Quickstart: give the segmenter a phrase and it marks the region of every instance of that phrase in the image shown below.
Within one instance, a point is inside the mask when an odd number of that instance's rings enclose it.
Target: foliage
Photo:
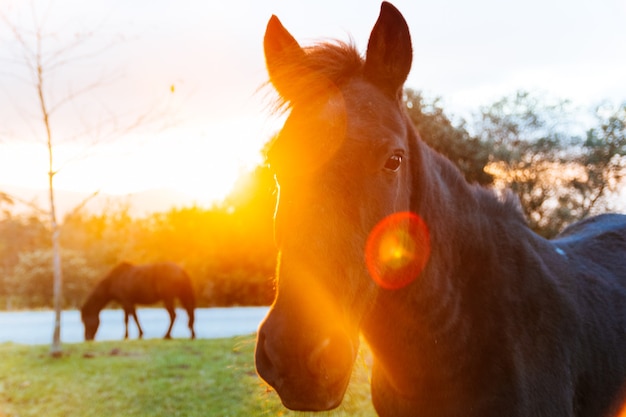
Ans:
[[[404,101],[410,118],[427,144],[455,163],[469,182],[510,189],[517,194],[531,228],[548,238],[554,236],[567,225],[586,216],[614,209],[610,199],[614,196],[625,174],[626,136],[626,104],[614,109],[607,105],[600,106],[596,112],[596,126],[589,129],[584,141],[575,133],[578,129],[571,103],[566,100],[555,100],[540,94],[520,91],[481,109],[474,123],[473,134],[469,132],[464,121],[455,124],[445,113],[438,100],[428,101],[418,92],[408,89],[404,95]]]
[[[492,175],[486,172],[484,168],[489,161],[490,148],[478,138],[470,135],[462,123],[458,126],[454,126],[452,122],[441,107],[438,100],[428,103],[419,92],[406,88],[404,95],[404,101],[409,117],[417,129],[422,139],[431,147],[444,155],[456,164],[469,182],[474,182],[484,185],[492,183],[493,179]]]
[[[490,106],[481,109],[480,119],[477,124],[482,140],[490,145],[491,149],[488,168],[498,179],[498,186],[512,189],[519,197],[531,228],[546,235],[554,235],[565,225],[575,219],[570,212],[559,211],[563,207],[557,203],[567,195],[567,179],[557,175],[556,168],[566,163],[563,152],[572,142],[567,133],[568,125],[568,102],[564,101],[549,102],[545,99],[522,91],[511,97],[505,97]]]
[[[223,204],[206,209],[198,207],[176,208],[164,213],[154,213],[144,218],[132,218],[126,208],[97,214],[79,212],[65,218],[61,230],[63,269],[64,308],[79,307],[100,278],[110,269],[120,262],[145,263],[161,261],[173,261],[185,268],[192,278],[200,306],[267,305],[273,300],[273,278],[276,253],[273,240],[274,181],[267,168],[260,167],[241,179],[237,189]],[[48,228],[37,216],[21,217],[6,216],[0,219],[0,266],[4,270],[0,280],[0,298],[5,308],[48,308],[52,306],[52,267]]]
[[[24,216],[13,216],[10,212],[6,212],[0,219],[0,306],[7,305],[9,295],[11,294],[10,287],[7,282],[19,260],[20,254],[38,250],[50,249],[50,239],[49,234],[45,226],[38,217],[34,215]]]
[[[5,278],[5,285],[7,292],[7,304],[14,308],[35,308],[50,307],[53,298],[52,289],[53,291],[52,251],[48,249],[22,252],[17,263],[13,269],[13,273]],[[64,308],[78,308],[82,303],[85,295],[95,284],[99,272],[90,267],[80,253],[68,250],[62,250],[63,261],[63,289],[64,299],[62,303]]]
[[[36,215],[14,216],[8,210],[0,219],[0,268],[3,268],[3,276],[9,268],[17,262],[20,253],[42,248],[50,248],[50,241],[49,234],[45,225]]]
[[[223,209],[203,210],[196,207],[182,209],[176,209],[164,214],[155,214],[140,226],[146,231],[135,238],[132,262],[149,262],[167,259],[180,263],[189,272],[194,280],[196,291],[204,305],[232,305],[245,304],[249,305],[268,304],[272,301],[271,278],[273,274],[275,253],[270,229],[272,218],[246,217],[233,210]]]
[[[624,112],[616,112],[606,119],[599,118],[599,127],[590,129],[584,142],[573,133],[572,109],[569,101],[549,99],[540,95],[521,91],[510,97],[505,97],[488,107],[483,108],[476,129],[484,143],[488,143],[491,148],[488,169],[496,178],[496,186],[511,188],[518,195],[531,228],[547,237],[554,236],[568,224],[592,214],[608,210],[611,206],[606,204],[609,192],[614,191],[623,175],[623,156],[626,151],[624,133]]]
[[[302,413],[288,411],[282,406],[276,393],[268,389],[255,373],[253,356],[254,338],[247,336],[229,339],[209,340],[142,340],[72,344],[64,346],[64,355],[58,360],[51,359],[42,347],[22,346],[7,344],[0,345],[0,413],[6,417],[50,416],[156,416],[296,416]],[[368,350],[361,350],[344,404],[331,415],[337,416],[375,416],[369,392]]]
[[[571,196],[579,211],[578,216],[583,217],[596,212],[607,211],[613,208],[608,198],[617,190],[626,173],[626,103],[616,108],[606,105],[598,107],[596,111],[597,127],[589,129],[582,145],[580,156],[576,159],[576,163],[583,168],[584,175],[573,179],[571,185],[574,191]]]

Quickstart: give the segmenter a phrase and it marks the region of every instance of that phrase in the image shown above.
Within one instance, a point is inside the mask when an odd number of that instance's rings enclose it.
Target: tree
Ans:
[[[519,196],[521,204],[532,229],[545,236],[553,236],[566,225],[577,218],[577,213],[566,205],[570,191],[569,186],[577,171],[572,164],[572,147],[576,142],[572,130],[570,102],[562,100],[551,101],[540,95],[521,91],[510,97],[504,97],[490,106],[482,108],[476,126],[476,131],[481,141],[490,147],[487,170],[494,175],[496,186],[511,189]]]
[[[52,251],[43,249],[38,249],[33,251],[24,251],[20,253],[18,261],[13,269],[13,273],[7,276],[5,284],[9,290],[10,297],[9,302],[18,307],[51,308],[52,295],[50,285],[45,285],[52,272]],[[95,285],[97,279],[102,275],[102,271],[93,269],[81,254],[75,251],[63,250],[63,297],[61,301],[63,308],[78,308],[85,296]]]
[[[20,254],[24,252],[29,252],[37,250],[50,250],[49,235],[45,225],[40,218],[34,215],[20,215],[14,216],[10,212],[6,212],[0,219],[0,297],[8,309],[14,306],[11,301],[10,292],[9,277],[13,275],[14,266],[18,263]]]
[[[577,204],[580,217],[612,209],[608,197],[617,190],[626,173],[626,102],[614,109],[609,105],[599,106],[596,111],[597,126],[588,130],[585,139],[582,143],[580,156],[575,161],[582,169],[583,175],[572,180],[571,186],[575,192],[571,197]]]
[[[85,140],[87,133],[80,130],[72,136],[62,125],[67,125],[67,113],[61,118],[61,110],[78,109],[82,106],[87,106],[86,95],[104,86],[104,78],[86,81],[77,87],[68,82],[66,91],[60,94],[53,81],[64,71],[75,70],[111,48],[117,42],[107,42],[103,45],[90,48],[87,44],[94,39],[94,33],[87,31],[73,34],[63,41],[61,34],[46,30],[46,25],[49,21],[51,9],[38,13],[33,3],[30,4],[32,20],[28,28],[23,28],[0,12],[0,19],[9,30],[13,37],[14,56],[5,60],[13,66],[18,65],[20,69],[9,75],[15,80],[30,86],[35,96],[39,122],[42,129],[37,134],[45,145],[47,150],[47,162],[49,201],[49,219],[52,249],[53,279],[53,293],[55,317],[51,349],[52,356],[61,356],[61,318],[63,281],[62,276],[60,235],[61,227],[58,221],[55,202],[54,179],[63,165],[56,159],[55,147],[65,139]],[[91,147],[103,138],[119,137],[157,118],[153,109],[121,123],[118,114],[112,114],[108,108],[103,108],[102,113],[87,115],[94,118],[95,123],[86,123],[93,131],[91,135]],[[23,119],[29,119],[28,114],[22,114]],[[58,115],[59,123],[55,125],[54,120]],[[77,119],[86,117],[81,113]]]
[[[410,118],[424,141],[434,149],[444,155],[457,165],[469,182],[474,182],[485,185],[493,183],[493,176],[484,170],[489,160],[489,147],[477,137],[471,136],[465,128],[463,122],[458,126],[454,126],[452,121],[447,116],[437,100],[428,103],[419,92],[407,88],[404,92],[404,102]]]

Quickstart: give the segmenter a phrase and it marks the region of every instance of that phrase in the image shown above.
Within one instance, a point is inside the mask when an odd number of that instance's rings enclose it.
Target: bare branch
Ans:
[[[0,191],[0,203],[6,203],[13,206],[14,202],[10,195],[6,193]]]
[[[78,205],[73,208],[71,212],[65,215],[65,219],[64,222],[66,222],[82,210],[87,203],[94,198],[101,192],[99,190],[94,192],[82,200]]]
[[[3,198],[6,202],[8,200],[12,205],[14,202],[18,202],[21,204],[25,205],[42,215],[49,215],[49,211],[42,209],[33,201],[29,201],[8,193],[4,193],[0,192],[0,202]]]
[[[112,83],[112,78],[108,80],[102,75],[98,80],[87,84],[83,86],[77,90],[70,90],[67,95],[62,98],[52,105],[49,110],[50,114],[56,113],[60,109],[70,102],[75,102],[79,97],[103,87],[108,83]]]
[[[91,38],[91,36],[78,39],[66,47],[58,50],[53,54],[47,56],[44,62],[47,69],[51,72],[67,65],[81,61],[90,60],[100,56],[105,52],[113,48],[118,45],[118,41],[112,41],[106,45],[94,51],[83,53],[78,55],[68,56],[70,52],[74,51]]]

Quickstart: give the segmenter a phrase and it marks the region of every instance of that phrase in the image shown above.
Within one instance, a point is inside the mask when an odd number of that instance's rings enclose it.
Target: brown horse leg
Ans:
[[[195,336],[194,324],[195,318],[194,313],[194,309],[192,308],[187,308],[188,318],[188,326],[191,332],[191,339],[195,339],[196,335]]]
[[[134,318],[134,320],[137,326],[139,334],[139,338],[140,340],[143,336],[143,331],[140,325],[134,306],[133,306],[132,310],[132,314]]]
[[[138,320],[135,307],[134,305],[126,305],[125,307],[124,305],[126,330],[125,339],[129,338],[128,337],[128,315],[132,316],[136,324],[139,333],[138,337],[140,340],[143,336],[143,331]]]
[[[171,331],[173,327],[176,316],[173,299],[169,300],[165,300],[164,302],[164,306],[168,313],[169,313],[170,319],[170,324],[168,329],[164,337],[164,339],[171,339]]]
[[[128,330],[129,313],[128,311],[125,307],[124,309],[124,314],[125,332],[124,339],[127,340],[129,335]]]

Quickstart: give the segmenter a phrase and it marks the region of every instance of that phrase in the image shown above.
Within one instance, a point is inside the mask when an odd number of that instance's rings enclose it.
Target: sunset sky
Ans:
[[[122,194],[166,187],[184,193],[188,202],[207,204],[226,195],[239,174],[260,162],[260,149],[279,125],[277,119],[269,115],[270,89],[262,88],[266,78],[262,46],[265,24],[274,13],[302,44],[327,38],[352,39],[363,50],[379,11],[380,1],[366,0],[331,1],[243,0],[215,1],[33,0],[35,18],[44,28],[43,54],[51,54],[71,44],[78,33],[91,33],[83,44],[65,55],[67,62],[46,75],[46,98],[51,106],[69,95],[75,96],[52,115],[51,124],[56,149],[57,189]],[[441,97],[447,112],[462,116],[519,89],[537,90],[561,98],[568,98],[585,109],[607,98],[616,103],[626,101],[626,0],[601,0],[595,1],[533,0],[521,1],[479,0],[471,2],[456,0],[430,1],[400,0],[393,2],[406,17],[413,37],[414,65],[406,86],[419,90],[431,97]],[[47,182],[46,151],[36,92],[22,61],[23,52],[4,22],[0,20],[0,185],[45,189]],[[29,40],[34,26],[30,2],[22,0],[0,0],[0,13]],[[126,133],[121,130],[142,114],[148,117],[141,127]],[[81,91],[94,82],[96,88]]]

